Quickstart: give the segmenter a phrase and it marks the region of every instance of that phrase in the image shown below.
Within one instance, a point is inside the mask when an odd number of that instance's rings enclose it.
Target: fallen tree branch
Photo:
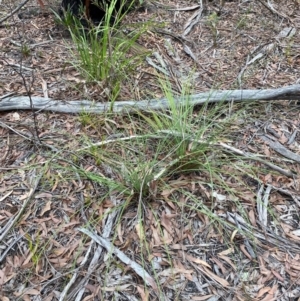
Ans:
[[[232,101],[245,101],[268,100],[300,100],[300,85],[293,85],[276,89],[250,90],[235,90],[213,91],[193,95],[174,98],[174,102],[178,106],[185,104],[187,99],[189,100],[189,104],[193,106],[200,105],[204,103],[208,103]],[[31,105],[29,98],[25,96],[20,97],[9,97],[4,99],[0,97],[0,111],[19,110],[35,110],[52,111],[64,113],[78,113],[82,112],[93,113],[101,113],[111,111],[111,103],[98,103],[86,100],[72,101],[67,101],[55,100],[39,97],[31,97],[32,101]],[[168,109],[170,106],[170,101],[165,98],[157,100],[157,99],[137,101],[118,101],[114,102],[112,110],[114,112],[132,112],[140,110],[145,111]]]

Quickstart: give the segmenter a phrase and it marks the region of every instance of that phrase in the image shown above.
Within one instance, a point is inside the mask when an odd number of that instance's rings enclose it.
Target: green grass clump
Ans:
[[[127,5],[121,5],[121,8],[116,12],[114,8],[116,4],[117,0],[113,0],[110,5],[105,8],[105,18],[98,26],[94,26],[90,21],[89,26],[84,26],[80,20],[67,11],[62,21],[67,27],[71,35],[74,46],[71,50],[73,57],[73,64],[88,82],[97,82],[105,92],[109,100],[113,103],[119,95],[122,84],[129,81],[129,75],[131,75],[149,52],[136,43],[137,39],[147,30],[147,24],[129,25],[131,32],[128,36],[120,29],[120,24],[126,13],[134,3]]]

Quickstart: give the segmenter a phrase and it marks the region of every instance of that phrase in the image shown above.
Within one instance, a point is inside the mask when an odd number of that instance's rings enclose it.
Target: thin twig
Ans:
[[[18,241],[24,237],[24,235],[21,235],[15,239],[5,250],[1,256],[0,259],[0,263],[4,260],[7,254],[13,247]]]
[[[51,145],[49,145],[41,141],[36,141],[35,139],[28,136],[23,133],[19,132],[21,131],[16,130],[10,126],[0,121],[0,127],[10,130],[21,137],[27,140],[37,144],[37,145],[46,147],[52,150],[53,151],[58,153],[59,151],[58,149]],[[26,128],[31,134],[33,138],[34,136],[31,131],[31,129],[26,126]],[[0,169],[4,169],[2,168],[0,167]],[[19,168],[21,167],[17,167],[15,168]]]
[[[28,1],[29,3],[29,0],[26,0],[23,2],[10,13],[5,17],[0,20],[0,24],[7,20],[8,19],[21,9]]]
[[[59,301],[64,301],[67,294],[69,290],[73,283],[75,283],[76,280],[80,271],[79,269],[80,268],[84,266],[88,259],[91,252],[92,248],[94,244],[94,242],[92,241],[87,251],[83,260],[80,264],[80,265],[78,269],[75,270],[73,275],[72,277],[60,295]]]
[[[107,144],[130,140],[142,138],[154,138],[158,139],[159,138],[163,138],[163,136],[151,135],[131,135],[133,136],[124,137],[120,137],[115,139],[111,139],[95,143],[92,144],[86,147],[84,147],[80,149],[76,150],[78,152],[98,146],[98,147],[107,145]]]
[[[75,301],[81,301],[82,299],[83,294],[85,290],[86,283],[89,281],[90,277],[94,272],[98,265],[100,256],[101,256],[103,248],[99,245],[96,250],[88,268],[88,270],[83,279],[79,282],[77,286],[73,291],[69,293],[68,298],[68,300],[74,300],[74,296],[76,295],[76,297]],[[111,232],[113,225],[113,221],[118,213],[117,210],[115,210],[109,214],[106,221],[103,231],[103,237],[108,238]],[[112,201],[116,206],[116,199],[112,196],[111,197]]]
[[[7,223],[8,226],[6,226],[4,231],[3,232],[0,237],[0,241],[2,241],[7,234],[17,222],[23,213],[28,204],[32,198],[33,195],[37,188],[39,183],[42,176],[42,174],[40,174],[35,180],[35,181],[33,185],[28,194],[28,196],[26,200],[24,202],[21,209],[20,210],[16,216]],[[35,174],[35,169],[34,172]]]
[[[89,230],[84,228],[79,228],[78,230],[87,235],[94,240],[100,245],[104,247],[109,253],[112,253],[116,255],[120,260],[130,267],[143,279],[146,284],[152,287],[154,291],[158,292],[158,288],[157,285],[151,275],[141,266],[137,263],[133,261],[120,250],[113,246],[113,244],[105,238],[95,234]]]

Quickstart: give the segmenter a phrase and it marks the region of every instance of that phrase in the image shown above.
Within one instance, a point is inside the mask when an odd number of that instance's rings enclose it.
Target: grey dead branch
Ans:
[[[0,102],[0,111],[21,110],[28,110],[49,111],[65,113],[78,113],[82,112],[99,114],[110,111],[121,113],[132,112],[139,110],[145,111],[158,110],[165,110],[170,108],[170,100],[166,98],[136,101],[117,101],[113,103],[97,103],[88,100],[70,101],[55,100],[39,97],[31,97],[32,101],[32,106],[31,106],[29,97],[23,96],[18,97],[12,97],[2,98]],[[263,101],[282,100],[300,100],[300,85],[297,84],[276,89],[248,90],[233,90],[215,91],[207,92],[175,98],[174,101],[177,106],[188,104],[194,106],[200,105],[206,103],[231,102]]]

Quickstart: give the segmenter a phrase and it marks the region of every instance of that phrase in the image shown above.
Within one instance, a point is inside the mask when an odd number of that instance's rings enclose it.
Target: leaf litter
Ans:
[[[98,118],[97,122],[85,125],[77,116],[39,113],[36,120],[43,145],[34,144],[34,127],[31,112],[16,112],[1,113],[0,136],[0,221],[1,225],[0,264],[1,300],[252,300],[296,300],[300,298],[299,193],[299,162],[295,159],[299,155],[299,104],[295,102],[264,103],[250,105],[240,120],[230,126],[219,140],[232,148],[222,154],[230,161],[236,155],[235,166],[230,163],[218,166],[220,178],[211,179],[211,175],[205,170],[171,176],[167,173],[155,173],[160,175],[150,186],[151,196],[136,202],[136,198],[116,189],[110,189],[98,180],[123,181],[120,174],[109,164],[82,150],[111,136],[117,139],[105,145],[107,152],[125,159],[129,148],[135,148],[129,159],[135,162],[140,145],[132,142],[123,149],[118,145],[118,132],[130,138],[139,126],[139,121],[118,116]],[[137,21],[153,17],[156,21],[171,20],[167,25],[168,36],[155,31],[142,38],[140,42],[159,51],[159,56],[152,57],[153,65],[143,66],[138,77],[138,91],[131,91],[136,95],[161,97],[162,92],[155,82],[154,74],[160,71],[159,66],[169,74],[175,93],[179,91],[193,69],[194,91],[206,91],[213,87],[221,89],[236,86],[244,88],[276,87],[297,83],[299,71],[299,16],[297,12],[297,1],[208,1],[204,10],[193,3],[169,1],[161,6],[150,5],[146,11],[132,16]],[[31,53],[23,62],[25,77],[30,80],[34,68],[35,76],[31,89],[33,95],[47,96],[59,99],[80,99],[84,97],[99,100],[99,86],[84,81],[68,61],[68,53],[61,35],[51,17],[41,17],[37,15],[28,20],[18,20],[9,27],[1,27],[0,49],[6,49],[1,59],[1,96],[10,93],[25,94],[24,85],[14,68],[18,67],[20,57],[19,44],[21,38],[26,37]],[[267,166],[262,162],[245,158],[243,154],[250,153],[291,173],[284,174]],[[145,161],[154,154],[154,142],[147,141],[150,147],[143,153]],[[245,173],[239,162],[255,167],[256,173]],[[124,88],[122,98],[133,98]],[[167,172],[172,161],[160,169]],[[22,36],[15,34],[20,27],[24,30]],[[240,151],[240,157],[231,152],[235,148]],[[237,111],[242,106],[237,104],[232,109]],[[217,86],[214,80],[214,75],[218,77]]]

